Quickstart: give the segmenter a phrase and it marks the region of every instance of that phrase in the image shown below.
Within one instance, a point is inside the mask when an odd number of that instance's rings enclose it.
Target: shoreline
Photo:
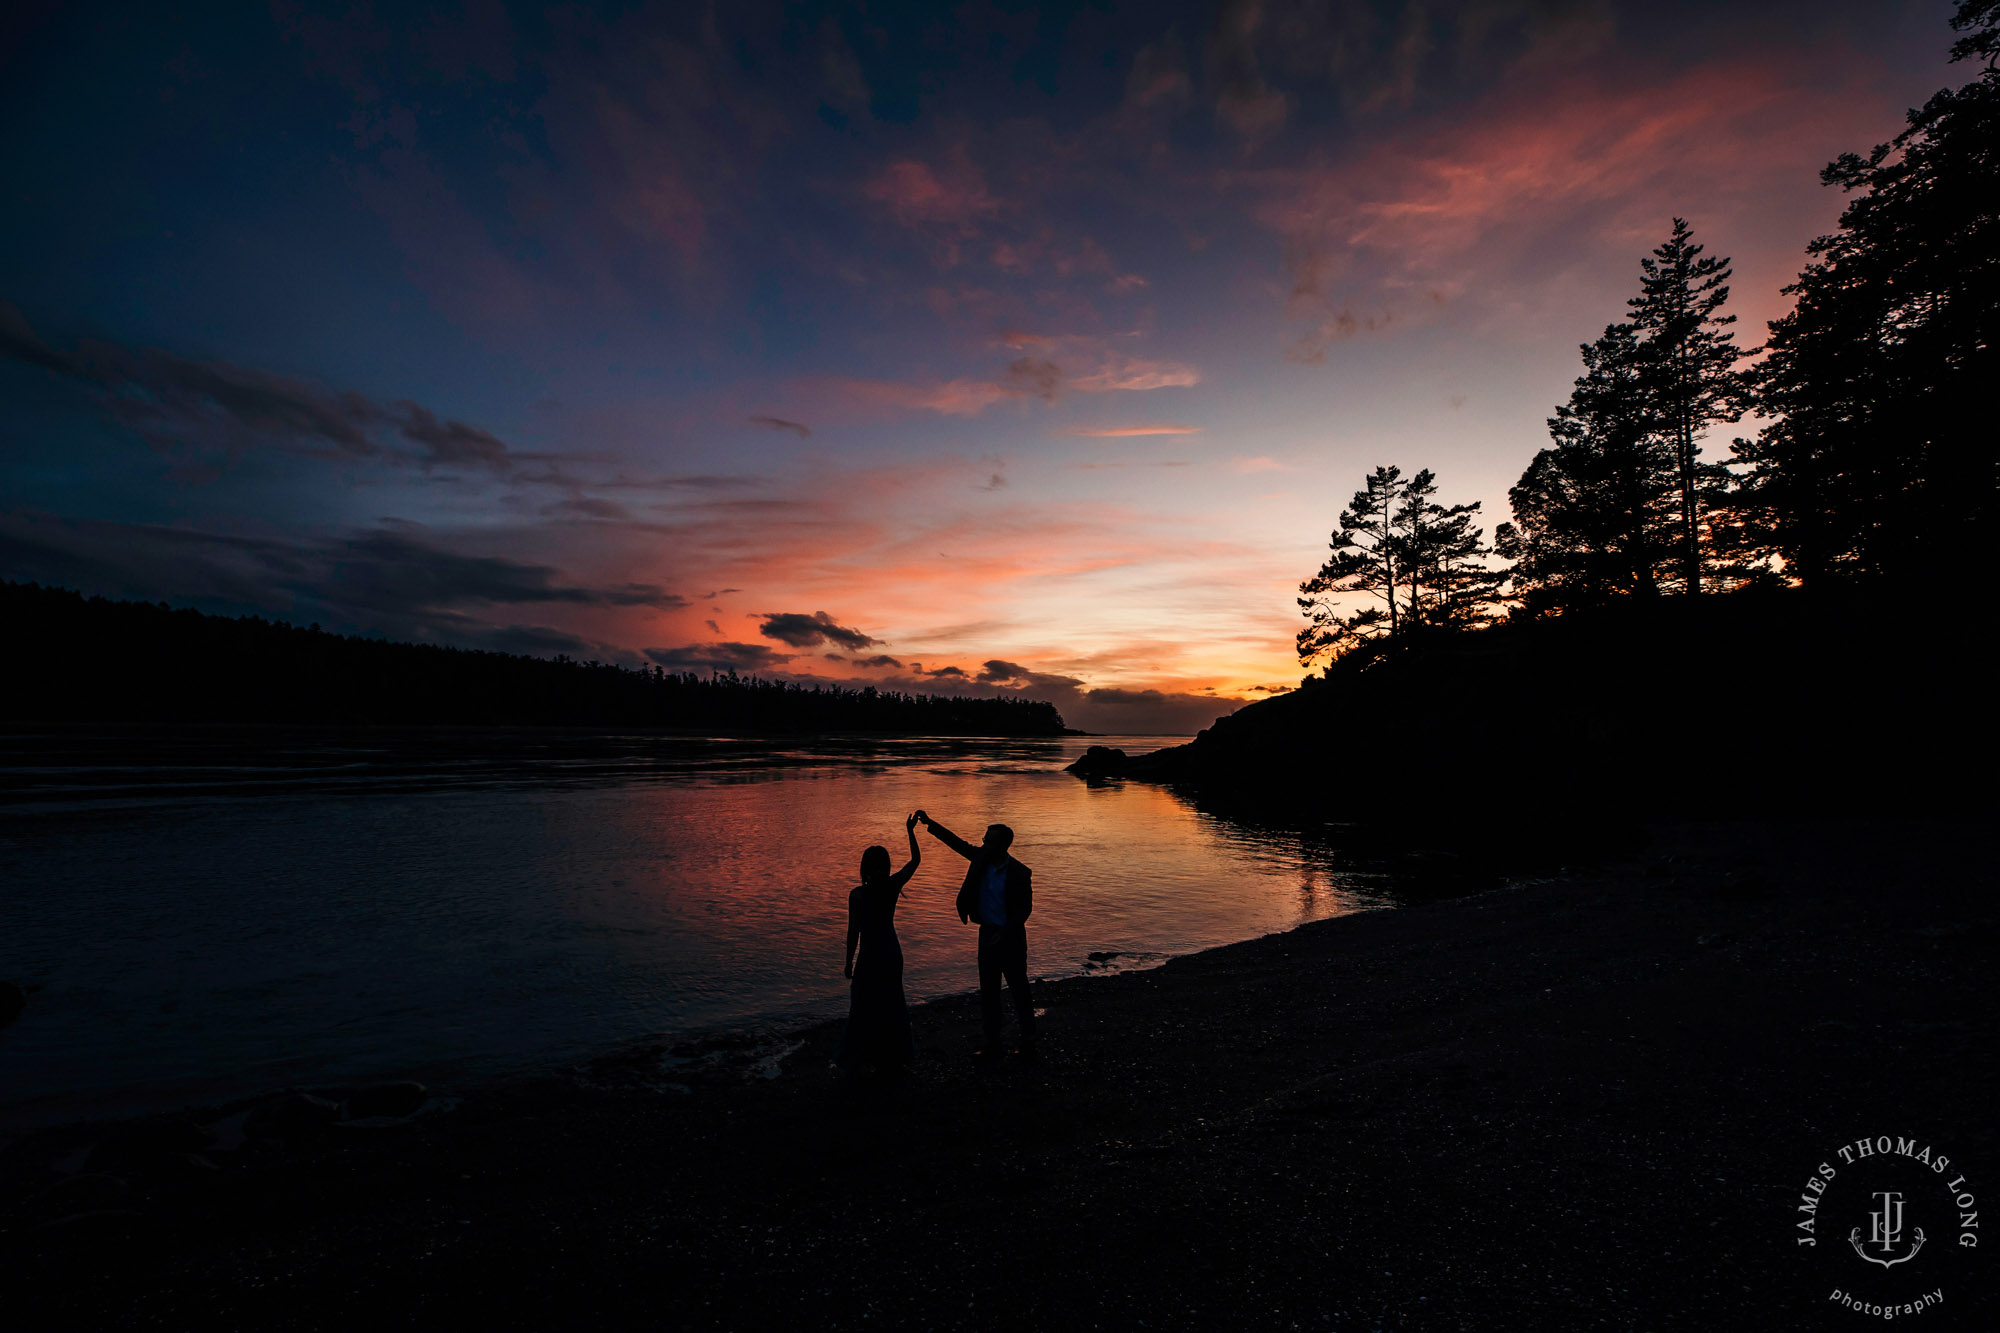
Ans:
[[[0,1154],[0,1255],[71,1325],[158,1321],[228,1327],[332,1327],[362,1316],[399,1324],[478,1316],[508,1326],[554,1326],[584,1315],[726,1328],[785,1321],[811,1327],[1211,1326],[1607,1327],[1796,1326],[1825,1292],[1824,1275],[1789,1250],[1789,1192],[1831,1146],[1879,1131],[1930,1135],[1978,1174],[1995,1170],[1988,963],[1995,931],[1982,826],[1940,822],[1676,826],[1633,859],[1476,894],[1323,920],[1128,972],[1037,982],[1045,1059],[976,1070],[977,999],[967,993],[912,1007],[923,1063],[907,1082],[843,1088],[826,1071],[839,1019],[792,1031],[797,1048],[749,1078],[743,1049],[635,1049],[577,1074],[468,1087],[455,1106],[382,1130],[330,1130],[146,1154],[100,1124],[22,1140]],[[47,1191],[121,1161],[125,1194],[99,1183],[96,1208],[59,1222]],[[1965,1274],[1927,1325],[1974,1327],[1993,1307],[1991,1284]]]
[[[837,1045],[845,1013],[817,1017],[799,1013],[622,1038],[569,1054],[526,1058],[515,1067],[454,1078],[450,1063],[392,1069],[366,1081],[314,1080],[201,1096],[171,1105],[9,1122],[9,1112],[34,1103],[0,1106],[0,1160],[24,1142],[45,1136],[100,1137],[128,1127],[166,1121],[189,1121],[204,1127],[271,1100],[301,1093],[325,1097],[349,1089],[415,1081],[455,1100],[503,1091],[511,1086],[550,1079],[660,1087],[680,1081],[664,1075],[648,1080],[639,1073],[651,1063],[674,1069],[680,1061],[709,1064],[724,1076],[764,1062],[774,1048],[796,1049],[811,1041],[828,1040]],[[1092,952],[1078,968],[1032,976],[1038,994],[1042,986],[1091,981],[1155,970],[1169,963],[1292,932],[1321,922],[1403,907],[1400,903],[1361,905],[1337,916],[1305,921],[1283,930],[1226,942],[1181,954],[1123,951]],[[974,1007],[979,999],[976,986],[909,1002],[914,1024],[933,1006]],[[43,1101],[85,1100],[93,1093],[52,1094]],[[139,1099],[115,1094],[103,1099],[113,1103]],[[1114,960],[1145,960],[1127,965]]]
[[[131,1106],[151,1099],[125,1090],[57,1093],[0,1108],[0,1161],[20,1144],[44,1136],[85,1137],[117,1132],[121,1127],[178,1119],[206,1126],[264,1102],[301,1092],[322,1097],[347,1089],[397,1082],[420,1082],[456,1099],[544,1079],[627,1080],[649,1062],[680,1060],[718,1061],[726,1072],[740,1063],[758,1063],[770,1049],[825,1038],[836,1044],[846,1013],[819,1015],[795,1012],[620,1038],[566,1053],[524,1057],[506,1068],[475,1072],[453,1070],[472,1058],[393,1068],[361,1080],[330,1078],[261,1085],[254,1091],[221,1086],[245,1081],[222,1075],[203,1080],[218,1087],[169,1104],[171,1092],[151,1106]],[[1340,914],[1301,922],[1284,930],[1211,945],[1180,954],[1132,950],[1093,951],[1075,968],[1033,975],[1034,987],[1100,980],[1156,969],[1172,962],[1295,931],[1309,924],[1401,908],[1406,904],[1386,901],[1357,905]],[[974,1007],[978,999],[977,985],[909,1001],[914,1023],[932,1006]],[[72,1115],[15,1113],[39,1105],[80,1103],[95,1097],[118,1109]],[[972,954],[968,947],[964,971],[973,974]]]

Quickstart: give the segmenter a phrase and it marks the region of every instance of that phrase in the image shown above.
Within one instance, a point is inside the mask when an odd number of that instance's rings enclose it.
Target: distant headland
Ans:
[[[713,675],[360,638],[256,617],[226,617],[152,603],[110,600],[37,584],[0,581],[0,617],[15,648],[0,663],[0,722],[301,723],[608,727],[787,733],[838,731],[1023,737],[1068,735],[1061,713],[1049,702],[1009,697],[965,697],[793,683],[731,673]]]
[[[1452,828],[1477,842],[1500,830],[1563,824],[1570,832],[1604,819],[1739,818],[1835,810],[1940,809],[1987,799],[1992,783],[1975,758],[1989,752],[1995,724],[1988,657],[1945,599],[1913,603],[1907,633],[1883,630],[1875,590],[1753,588],[1723,595],[1638,600],[1552,618],[1510,620],[1479,630],[1409,634],[1368,643],[1286,693],[1222,717],[1187,744],[1140,755],[1094,746],[1071,769],[1086,780],[1131,778],[1169,783],[1219,811]]]

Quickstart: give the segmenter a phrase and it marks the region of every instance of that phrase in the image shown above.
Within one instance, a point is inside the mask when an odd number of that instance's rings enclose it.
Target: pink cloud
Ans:
[[[1111,357],[1091,374],[1071,379],[1068,386],[1084,392],[1121,391],[1144,391],[1168,387],[1192,386],[1200,381],[1200,372],[1195,368],[1178,362]]]
[[[1110,256],[1095,240],[1086,236],[1075,242],[1060,241],[1052,227],[1043,224],[1032,236],[996,241],[990,261],[1004,272],[1023,275],[1043,268],[1063,278],[1083,274],[1115,275],[1116,267]],[[1145,286],[1145,279],[1136,275],[1113,277],[1111,285],[1124,292]]]
[[[963,378],[904,381],[829,376],[792,383],[786,397],[813,405],[814,412],[864,416],[895,411],[925,411],[952,416],[975,416],[1002,401],[1035,398],[1054,403],[1067,389],[1085,393],[1134,392],[1193,385],[1201,381],[1198,369],[1182,363],[1102,354],[1089,348],[1085,340],[1036,338],[1011,333],[1009,342],[1031,350],[1007,363],[993,379]],[[1165,427],[1130,431],[1149,434],[1191,433],[1194,428]],[[1069,367],[1080,361],[1090,368],[1086,374],[1071,374]],[[1049,352],[1059,344],[1078,348],[1074,351]]]
[[[1156,424],[1103,428],[1073,427],[1060,433],[1071,436],[1098,438],[1119,438],[1153,436],[1175,436],[1195,434],[1201,432],[1202,427],[1183,425]]]
[[[829,377],[794,384],[792,392],[807,399],[818,399],[837,409],[864,414],[900,411],[927,411],[950,416],[975,416],[995,403],[1019,395],[996,382],[966,378],[938,381],[907,382],[854,378]]]
[[[929,164],[909,158],[892,162],[862,186],[862,195],[885,208],[895,220],[907,227],[942,226],[970,234],[980,221],[999,212],[1000,202],[987,192],[982,176],[960,149],[943,176]]]
[[[1285,237],[1292,313],[1315,326],[1294,350],[1295,359],[1316,360],[1329,344],[1438,309],[1470,290],[1491,292],[1544,280],[1550,271],[1619,251],[1636,258],[1659,239],[1672,215],[1690,216],[1714,251],[1748,250],[1749,233],[1769,231],[1778,216],[1797,236],[1794,255],[1828,209],[1815,181],[1818,163],[1879,133],[1883,112],[1879,99],[1830,83],[1806,52],[1795,70],[1776,69],[1767,61],[1719,61],[1659,79],[1613,70],[1510,86],[1476,108],[1389,138],[1354,160],[1228,178],[1231,185],[1253,184],[1265,197],[1254,215]]]

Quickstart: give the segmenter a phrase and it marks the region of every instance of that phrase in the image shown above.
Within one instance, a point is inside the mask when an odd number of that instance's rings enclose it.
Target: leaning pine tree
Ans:
[[[1300,662],[1308,665],[1321,655],[1337,655],[1362,642],[1396,633],[1400,629],[1402,545],[1394,520],[1406,486],[1397,467],[1377,467],[1338,517],[1339,527],[1330,537],[1330,556],[1317,573],[1300,585],[1298,604],[1308,623],[1296,636]],[[1346,612],[1336,598],[1358,594],[1380,603]]]
[[[1394,639],[1421,629],[1466,628],[1486,620],[1506,574],[1487,568],[1483,560],[1492,552],[1472,523],[1481,505],[1444,506],[1435,502],[1435,475],[1427,469],[1406,480],[1397,467],[1377,467],[1339,516],[1339,528],[1329,538],[1330,558],[1300,586],[1299,606],[1308,624],[1297,635],[1298,659],[1306,665],[1323,656],[1338,657],[1363,644]],[[1359,609],[1349,609],[1348,603],[1357,596],[1367,600]]]

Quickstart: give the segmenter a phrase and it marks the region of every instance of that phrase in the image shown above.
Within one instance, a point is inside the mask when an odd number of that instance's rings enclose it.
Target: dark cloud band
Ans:
[[[333,390],[316,382],[219,361],[200,361],[155,348],[135,349],[104,342],[87,342],[66,353],[44,342],[15,308],[0,304],[0,356],[91,386],[97,393],[107,414],[157,445],[180,445],[237,454],[259,446],[329,449],[351,457],[380,457],[423,465],[509,467],[512,457],[507,445],[491,433],[456,420],[444,420],[415,402],[380,403],[358,392]]]
[[[792,655],[780,653],[766,645],[734,642],[721,642],[669,648],[653,647],[644,649],[645,656],[660,666],[673,670],[701,670],[766,671],[789,662]]]
[[[520,651],[618,651],[562,631],[535,626],[495,626],[490,618],[495,609],[527,606],[677,610],[689,605],[686,598],[649,583],[591,584],[576,581],[553,566],[454,551],[411,524],[321,539],[297,539],[212,533],[162,525],[57,520],[19,513],[0,517],[0,567],[10,576],[116,596],[173,601],[214,610],[274,614],[297,620],[322,620],[348,631]]]
[[[801,650],[828,644],[855,652],[874,645],[879,641],[862,632],[837,624],[828,613],[821,611],[809,615],[802,613],[770,613],[765,615],[759,632],[764,636]]]

